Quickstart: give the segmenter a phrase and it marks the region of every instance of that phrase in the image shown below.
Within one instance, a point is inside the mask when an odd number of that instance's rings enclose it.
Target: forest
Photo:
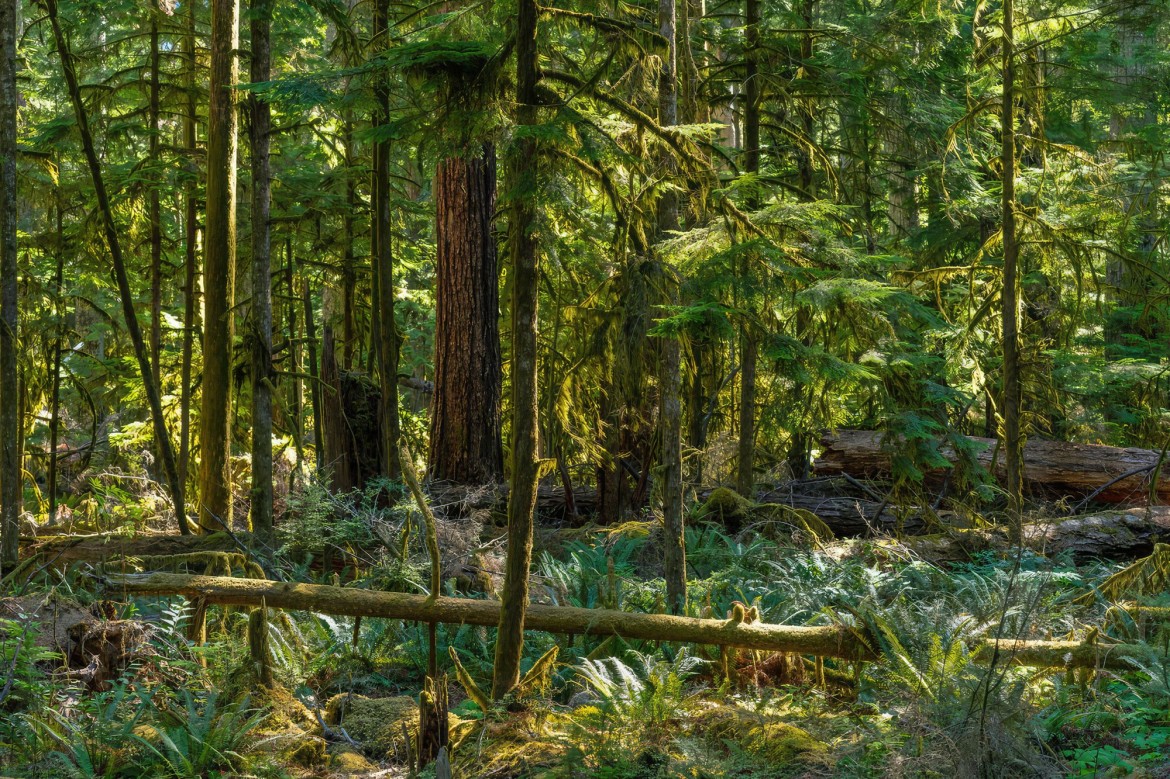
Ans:
[[[1170,4],[1163,0],[245,0],[0,0],[0,775],[29,778],[392,777],[558,779],[1170,777]]]

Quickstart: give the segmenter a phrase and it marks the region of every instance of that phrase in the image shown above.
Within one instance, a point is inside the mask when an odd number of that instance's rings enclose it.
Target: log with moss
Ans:
[[[182,595],[224,605],[259,606],[263,601],[268,607],[343,615],[494,627],[499,623],[499,601],[444,597],[431,599],[418,595],[318,585],[206,576],[154,573],[109,576],[110,589],[129,595]],[[870,661],[876,657],[862,634],[847,626],[783,626],[731,619],[721,620],[532,604],[526,612],[525,629],[564,634],[614,635],[625,638],[715,645]]]
[[[1143,503],[1150,492],[1149,481],[1155,470],[1160,470],[1156,490],[1159,500],[1170,501],[1170,468],[1160,468],[1160,451],[1086,444],[1032,438],[1027,441],[1024,451],[1024,484],[1032,492],[1056,499],[1068,497],[1105,503]],[[895,442],[886,442],[880,432],[858,430],[840,430],[824,434],[820,440],[821,452],[814,465],[819,475],[848,474],[859,479],[888,477],[891,473],[893,459],[901,446]],[[969,437],[979,464],[1003,483],[1004,457],[994,439]],[[929,484],[941,485],[948,468],[926,470],[925,477]],[[943,446],[939,452],[954,464],[957,456],[952,448]]]
[[[1133,661],[1148,661],[1156,655],[1156,651],[1148,644],[1123,644],[1098,641],[1022,640],[1003,639],[986,641],[976,650],[975,659],[980,662],[989,662],[994,655],[1001,663],[1044,668],[1074,668],[1124,670],[1131,670],[1135,668]]]
[[[1078,559],[1104,558],[1111,559],[1131,559],[1149,554],[1159,540],[1170,535],[1170,510],[1166,506],[1149,509],[1101,512],[1073,517],[1059,517],[1033,521],[1023,526],[1023,545],[1038,553],[1050,556],[1069,554]],[[845,542],[834,545],[830,551],[834,557],[845,557],[883,547],[889,547],[892,551],[907,550],[919,557],[937,563],[967,561],[975,554],[986,552],[1008,553],[1013,547],[1006,527],[950,530],[946,532],[871,543]]]
[[[122,534],[104,534],[80,537],[66,536],[38,538],[22,545],[22,557],[35,556],[46,562],[99,562],[122,558],[157,558],[208,552],[239,552],[241,545],[250,547],[251,535],[247,533],[236,533],[234,537],[225,532],[211,534],[182,536],[161,534],[129,536]]]

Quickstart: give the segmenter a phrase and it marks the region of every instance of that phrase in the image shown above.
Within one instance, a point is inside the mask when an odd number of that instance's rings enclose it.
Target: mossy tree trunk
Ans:
[[[232,527],[232,508],[230,457],[231,362],[233,333],[236,249],[237,101],[234,87],[239,81],[237,54],[239,46],[239,0],[211,0],[210,71],[204,268],[205,315],[203,341],[203,369],[200,432],[199,504],[198,523],[202,533]]]
[[[21,503],[21,465],[19,451],[17,340],[18,314],[17,240],[17,124],[18,96],[16,84],[16,42],[20,0],[0,0],[0,572],[6,572],[18,565]]]
[[[661,442],[661,461],[660,465],[664,532],[663,550],[667,609],[672,614],[684,613],[686,604],[686,557],[682,507],[681,399],[680,347],[678,335],[664,336],[660,344],[660,404],[659,419]],[[666,42],[666,53],[659,76],[659,124],[664,127],[676,125],[678,118],[677,62],[677,10],[675,0],[660,0],[658,8],[659,31]],[[658,231],[661,239],[679,227],[677,195],[672,191],[666,191],[658,203]],[[668,266],[665,274],[669,300],[674,306],[679,303],[678,285],[672,269]]]
[[[269,160],[271,113],[268,103],[253,92],[249,97],[252,192],[251,215],[252,282],[251,329],[252,436],[251,465],[252,478],[251,501],[251,522],[253,530],[263,539],[271,541],[273,531],[272,382],[274,375],[272,360],[272,305],[270,216],[270,169]],[[250,11],[251,45],[250,77],[253,83],[264,83],[270,80],[271,56],[270,42],[271,16],[271,0],[253,0]]]
[[[537,428],[537,298],[539,245],[536,221],[537,216],[539,145],[531,132],[516,140],[508,152],[508,180],[511,193],[508,242],[511,271],[512,362],[511,479],[508,507],[508,544],[496,642],[492,696],[499,699],[515,688],[519,681],[528,597],[528,586],[538,471]],[[516,33],[516,125],[521,128],[535,126],[538,120],[537,63],[538,8],[535,0],[519,0]]]

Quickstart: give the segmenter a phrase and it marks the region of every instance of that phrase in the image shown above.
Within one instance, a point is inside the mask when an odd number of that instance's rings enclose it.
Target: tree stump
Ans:
[[[419,731],[417,745],[417,769],[421,769],[436,759],[441,751],[449,745],[449,728],[447,678],[445,674],[437,678],[427,675],[424,684],[424,688],[419,697]]]

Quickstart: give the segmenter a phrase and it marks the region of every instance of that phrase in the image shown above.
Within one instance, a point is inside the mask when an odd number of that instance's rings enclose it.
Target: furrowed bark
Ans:
[[[431,479],[462,484],[497,483],[504,477],[500,416],[501,372],[498,274],[495,240],[491,230],[496,200],[496,166],[494,146],[489,143],[482,146],[482,154],[472,157],[455,156],[439,161],[433,185],[436,205],[436,299],[434,392],[431,407],[430,445],[427,473]]]
[[[1003,79],[1001,117],[1002,216],[1001,235],[1003,248],[1002,309],[1003,366],[1002,385],[1003,446],[1005,453],[1005,474],[1004,485],[1007,493],[1009,522],[1017,539],[1022,520],[1023,504],[1023,475],[1025,452],[1021,429],[1021,405],[1022,401],[1019,329],[1019,291],[1018,266],[1019,247],[1016,222],[1015,202],[1016,150],[1015,125],[1015,75],[1014,0],[1003,0],[1002,69]]]
[[[193,394],[192,383],[194,340],[198,307],[196,243],[198,239],[197,173],[195,74],[196,68],[194,3],[188,3],[182,54],[186,62],[185,80],[186,100],[183,122],[184,147],[187,155],[188,177],[184,187],[185,210],[184,219],[185,238],[184,279],[184,308],[180,400],[180,447],[178,465],[178,476],[183,485],[188,485],[191,431],[190,413]],[[186,533],[186,523],[181,523],[180,528]]]

